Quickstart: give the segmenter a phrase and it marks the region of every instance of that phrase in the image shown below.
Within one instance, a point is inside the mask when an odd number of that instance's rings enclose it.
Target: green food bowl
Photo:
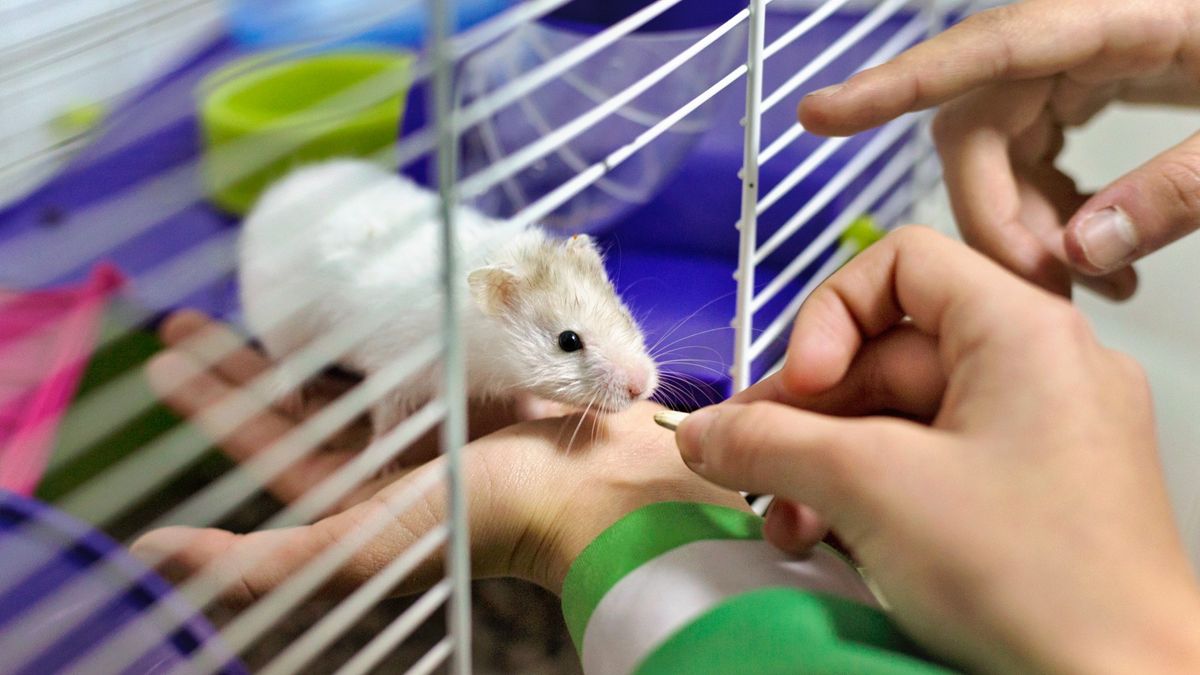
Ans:
[[[199,87],[200,115],[204,144],[203,178],[206,195],[220,208],[242,216],[250,209],[263,189],[295,166],[334,157],[353,156],[369,158],[394,165],[394,151],[410,81],[411,56],[403,52],[359,51],[322,54],[301,59],[274,61],[269,55],[240,60],[210,75]]]

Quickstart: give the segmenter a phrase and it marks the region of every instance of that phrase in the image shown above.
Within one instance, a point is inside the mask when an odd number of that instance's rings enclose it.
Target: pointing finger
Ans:
[[[1059,0],[1032,0],[981,12],[876,68],[866,70],[841,85],[810,94],[801,104],[799,114],[805,127],[819,134],[848,135],[875,127],[908,112],[931,108],[991,82],[1037,78],[1079,69],[1081,77],[1086,77],[1101,64],[1108,73],[1119,63],[1169,65],[1188,23],[1175,11],[1145,12],[1139,3],[1112,3],[1098,9],[1088,3]]]

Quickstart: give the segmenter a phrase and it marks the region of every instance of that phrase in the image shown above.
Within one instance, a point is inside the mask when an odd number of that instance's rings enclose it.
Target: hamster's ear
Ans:
[[[589,235],[583,234],[571,236],[566,242],[567,250],[573,254],[578,256],[582,259],[597,265],[602,265],[602,257],[598,248],[594,241]]]
[[[471,271],[468,276],[468,284],[471,297],[481,311],[487,316],[497,316],[515,304],[518,287],[518,277],[508,268],[497,266],[486,266]]]

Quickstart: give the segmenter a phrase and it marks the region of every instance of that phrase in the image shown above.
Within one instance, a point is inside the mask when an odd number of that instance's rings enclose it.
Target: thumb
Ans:
[[[697,411],[684,420],[676,430],[681,456],[693,471],[719,485],[761,494],[773,494],[809,505],[831,519],[835,530],[855,516],[870,516],[868,492],[885,487],[907,447],[913,447],[923,432],[913,423],[887,418],[834,418],[770,402],[756,402],[743,405],[726,403]]]
[[[1067,225],[1064,242],[1070,262],[1080,271],[1093,276],[1124,268],[1134,261],[1194,231],[1200,224],[1200,133],[1161,154],[1108,186],[1083,205]]]

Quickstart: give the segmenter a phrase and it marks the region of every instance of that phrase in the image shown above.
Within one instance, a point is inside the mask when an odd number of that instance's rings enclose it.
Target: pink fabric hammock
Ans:
[[[76,287],[27,291],[0,290],[0,488],[27,495],[32,494],[42,476],[53,448],[59,421],[72,400],[95,344],[103,312],[108,300],[124,282],[124,277],[115,267],[105,264],[95,268],[88,280]]]

